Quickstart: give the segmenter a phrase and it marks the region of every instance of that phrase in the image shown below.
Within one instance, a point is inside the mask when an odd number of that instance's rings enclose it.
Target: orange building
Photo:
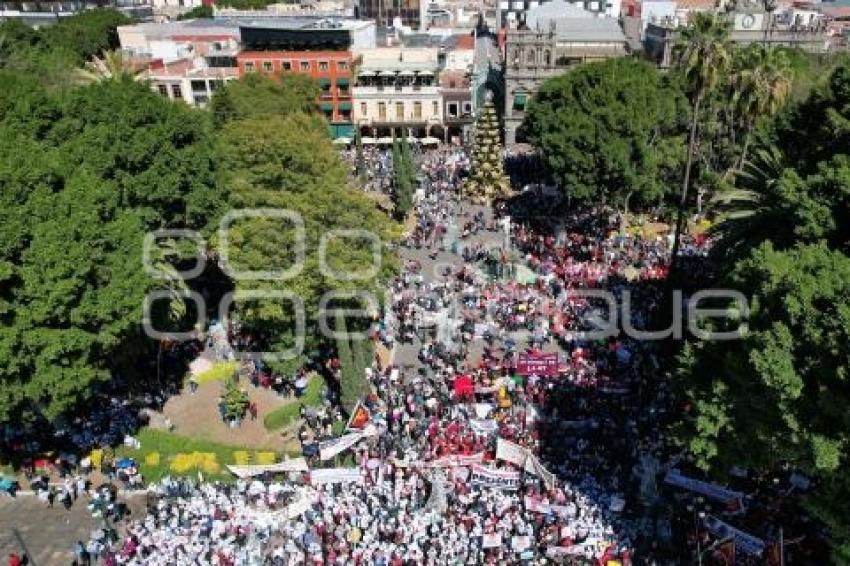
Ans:
[[[255,72],[267,75],[279,75],[283,73],[296,73],[305,74],[316,80],[321,88],[320,108],[325,114],[330,124],[337,125],[351,124],[352,103],[351,98],[352,68],[352,54],[348,51],[243,51],[237,54],[237,64],[240,77],[247,73]]]

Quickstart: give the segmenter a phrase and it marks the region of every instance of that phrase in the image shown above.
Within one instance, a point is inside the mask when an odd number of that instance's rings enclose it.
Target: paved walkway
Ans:
[[[92,530],[102,526],[101,520],[93,518],[87,508],[85,498],[80,498],[68,511],[58,503],[51,509],[33,495],[19,495],[15,499],[0,495],[0,563],[5,564],[10,553],[15,552],[19,554],[28,553],[33,566],[61,566],[70,565],[74,559],[73,546],[77,540],[88,541]],[[128,497],[124,497],[131,511],[131,517],[140,515],[145,505],[145,493],[138,493]]]

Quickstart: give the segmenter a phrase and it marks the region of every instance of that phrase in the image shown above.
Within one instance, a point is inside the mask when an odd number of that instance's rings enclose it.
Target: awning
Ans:
[[[413,71],[409,71],[403,70],[398,72],[398,76],[405,76],[410,77],[415,76],[415,73]]]
[[[325,112],[329,112],[333,111],[333,103],[324,102],[320,104],[320,109]]]
[[[420,76],[433,76],[434,73],[432,71],[426,70],[422,70],[424,71],[419,71],[417,74]]]
[[[393,144],[393,140],[394,141],[392,137],[382,137],[378,138],[377,143],[380,145],[389,145]]]
[[[341,137],[334,140],[333,143],[337,145],[348,145],[352,142],[351,138],[345,137]]]
[[[344,111],[351,110],[352,106],[350,102],[340,102],[338,106],[340,110]]]
[[[441,141],[437,138],[428,136],[428,137],[421,138],[420,143],[424,145],[438,145]]]
[[[358,76],[374,76],[378,73],[376,71],[368,70],[362,70],[358,72]]]
[[[348,86],[349,84],[349,79],[347,78],[340,78],[336,79],[336,84],[339,86]]]
[[[365,136],[361,138],[361,143],[365,145],[373,145],[377,143],[377,140],[373,137],[371,137]]]
[[[328,78],[320,78],[319,80],[319,84],[322,86],[330,86],[331,82],[332,81]]]

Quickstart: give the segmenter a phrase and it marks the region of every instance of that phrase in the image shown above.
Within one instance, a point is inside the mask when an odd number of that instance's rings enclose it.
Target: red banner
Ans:
[[[548,354],[539,354],[535,356],[528,354],[520,354],[517,365],[517,372],[521,375],[526,376],[535,375],[549,377],[554,377],[558,376],[558,368],[559,362],[557,353],[552,353]]]

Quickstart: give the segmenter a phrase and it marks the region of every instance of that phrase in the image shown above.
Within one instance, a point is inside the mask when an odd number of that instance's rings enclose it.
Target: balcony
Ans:
[[[438,97],[440,92],[440,87],[435,85],[429,86],[395,86],[391,87],[375,86],[357,86],[353,87],[352,96],[355,98],[384,95],[385,96],[391,96],[391,93],[416,97],[431,96]]]

